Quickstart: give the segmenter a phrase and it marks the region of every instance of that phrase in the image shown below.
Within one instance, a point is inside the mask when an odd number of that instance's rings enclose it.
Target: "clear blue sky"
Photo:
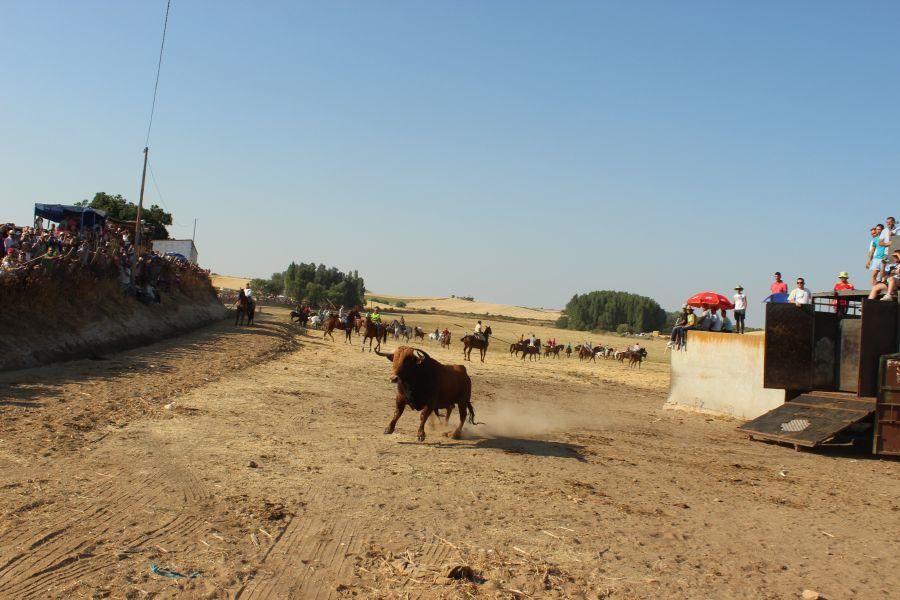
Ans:
[[[151,162],[163,198],[149,181],[147,202],[163,204],[176,215],[175,236],[187,237],[197,216],[200,260],[217,272],[259,276],[280,270],[291,260],[320,262],[362,272],[370,290],[416,295],[471,294],[481,299],[533,306],[561,306],[577,291],[623,289],[655,297],[669,310],[700,289],[728,291],[740,281],[751,298],[751,321],[775,268],[791,279],[802,273],[816,290],[830,288],[841,269],[863,284],[868,226],[894,213],[900,181],[900,2],[355,2],[325,3],[174,0],[151,144]],[[103,190],[136,199],[165,1],[6,2],[0,22],[0,209],[0,218],[28,222],[33,202],[73,202]]]

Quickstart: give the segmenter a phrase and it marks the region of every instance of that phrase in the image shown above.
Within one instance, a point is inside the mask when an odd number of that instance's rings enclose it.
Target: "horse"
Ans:
[[[323,339],[328,335],[334,342],[333,330],[336,329],[345,331],[345,343],[349,343],[352,342],[353,323],[355,319],[359,314],[357,311],[353,310],[346,317],[346,322],[342,322],[337,316],[333,315],[326,320],[324,327],[325,331],[323,335]]]
[[[416,340],[420,339],[424,342],[426,333],[420,328],[416,326],[416,327],[413,328],[414,337]]]
[[[256,307],[256,304],[241,291],[236,301],[236,310],[235,327],[239,324],[243,326],[245,315],[246,317],[248,326],[252,326],[254,321],[254,315]]]
[[[525,346],[522,351],[522,360],[524,361],[526,357],[529,357],[532,362],[535,358],[540,359],[541,345],[541,340],[536,338],[534,346],[529,345],[531,344]]]
[[[565,349],[566,358],[570,358],[572,353],[572,347],[569,345],[567,345]]]
[[[445,335],[440,335],[440,342],[441,348],[445,348],[450,349],[451,341],[451,337],[449,332]]]
[[[523,352],[528,345],[528,341],[520,341],[514,343],[510,345],[510,356],[515,355],[517,358],[519,352]]]
[[[408,342],[412,333],[412,328],[401,323],[397,320],[393,320],[388,327],[388,329],[392,334],[395,341],[399,341],[399,337],[404,337],[406,342]]]
[[[432,332],[428,334],[428,338],[433,341],[440,341],[441,337],[441,335],[437,332]]]
[[[372,340],[374,339],[376,343],[375,350],[379,352],[382,341],[387,342],[387,327],[380,323],[375,323],[368,317],[366,317],[364,323],[364,330],[361,350],[365,352],[365,344],[367,339],[369,342],[369,351],[372,352]]]
[[[559,358],[560,352],[561,352],[563,348],[564,347],[560,345],[556,345],[552,347],[547,351],[547,355],[551,355],[555,358]]]
[[[589,360],[593,360],[594,356],[592,349],[585,346],[579,346],[579,360],[583,360],[587,359]]]
[[[308,318],[308,322],[310,327],[317,329],[322,325],[322,318],[318,315],[314,315]]]
[[[639,351],[629,350],[623,353],[623,359],[628,358],[628,366],[633,369],[636,364],[639,369],[642,362],[647,356],[647,351],[645,348],[641,348]]]
[[[471,352],[473,348],[479,349],[481,362],[484,362],[487,349],[492,331],[490,325],[483,330],[483,338],[478,338],[471,334],[470,335],[466,335],[460,340],[463,344],[463,355],[465,360],[471,361]]]
[[[293,310],[290,314],[291,323],[293,323],[295,319],[297,320],[299,325],[305,327],[309,321],[309,317],[307,313],[301,310]]]

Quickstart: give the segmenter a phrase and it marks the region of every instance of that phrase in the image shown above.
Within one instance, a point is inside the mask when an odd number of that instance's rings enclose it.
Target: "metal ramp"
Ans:
[[[854,394],[834,392],[812,392],[803,394],[779,407],[744,424],[738,429],[749,434],[751,439],[767,440],[790,444],[796,447],[815,447],[837,441],[838,436],[845,433],[850,434],[854,425],[871,419],[875,411],[875,398],[858,397]]]

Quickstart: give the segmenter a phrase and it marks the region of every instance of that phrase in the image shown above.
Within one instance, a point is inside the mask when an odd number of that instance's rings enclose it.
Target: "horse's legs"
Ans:
[[[406,403],[403,395],[398,390],[396,399],[395,400],[395,413],[384,433],[387,434],[392,434],[399,419],[404,411]]]
[[[432,408],[430,406],[426,406],[422,411],[420,421],[419,428],[417,432],[417,437],[418,441],[423,442],[425,439],[425,424],[432,412]]]

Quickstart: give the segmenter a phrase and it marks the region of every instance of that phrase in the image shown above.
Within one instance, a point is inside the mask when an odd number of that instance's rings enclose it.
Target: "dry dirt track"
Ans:
[[[282,313],[263,316],[257,329],[235,331],[225,324],[116,357],[0,375],[0,511],[0,596],[7,598],[102,597],[379,598],[796,598],[808,587],[833,598],[895,598],[900,580],[900,546],[894,533],[900,521],[900,463],[805,454],[748,441],[734,431],[735,423],[662,410],[664,365],[647,365],[646,372],[623,374],[621,364],[577,365],[575,360],[524,365],[495,348],[486,364],[471,365],[479,428],[466,427],[466,440],[450,441],[432,428],[425,443],[414,442],[415,415],[406,413],[392,437],[381,434],[392,411],[387,360],[341,344],[321,341],[319,332],[294,336]],[[457,564],[474,568],[479,582],[445,580],[446,569]],[[170,579],[151,573],[151,564],[200,576],[193,579]],[[459,343],[451,353],[419,343],[440,360],[459,362]]]

